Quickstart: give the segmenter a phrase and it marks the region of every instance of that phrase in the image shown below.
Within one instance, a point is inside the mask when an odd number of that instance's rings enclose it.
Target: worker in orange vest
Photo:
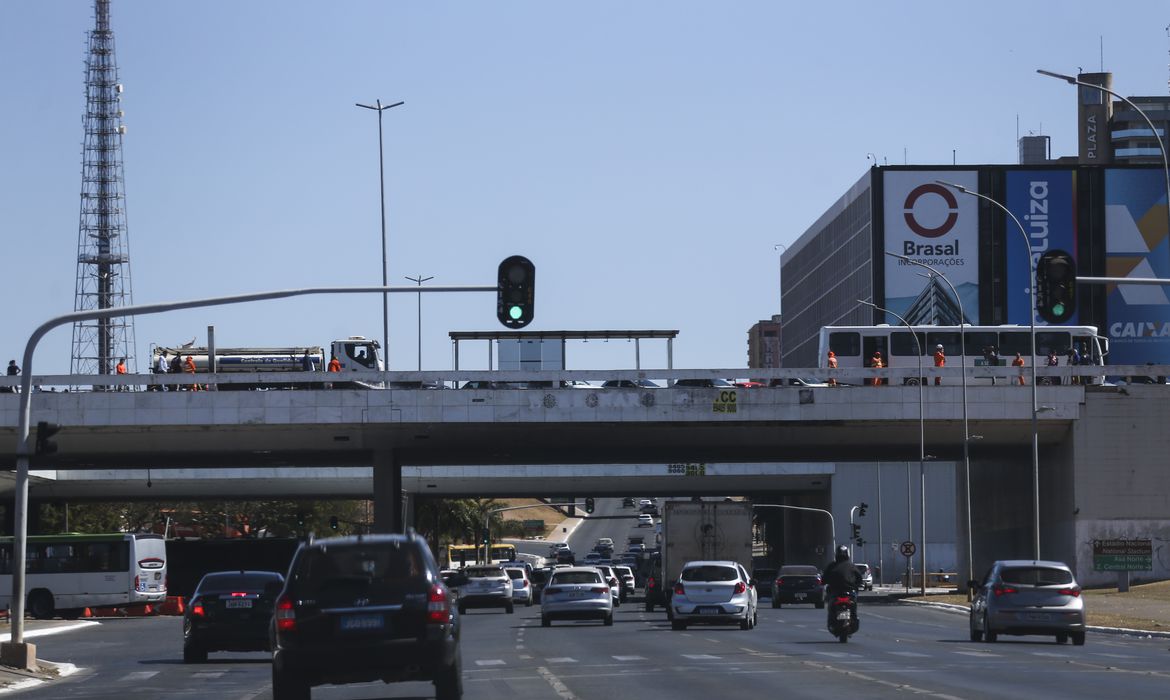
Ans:
[[[1025,381],[1024,377],[1023,368],[1025,366],[1025,362],[1021,355],[1021,353],[1017,352],[1015,357],[1012,362],[1012,366],[1021,368],[1018,378],[1018,384],[1021,386],[1025,385]]]
[[[196,373],[196,366],[192,356],[187,354],[184,364],[184,371],[193,375]],[[188,387],[192,391],[197,391],[202,388],[197,384],[193,384]]]
[[[946,358],[943,345],[939,344],[936,347],[936,351],[934,354],[934,367],[945,367],[946,363]],[[941,385],[941,377],[936,376],[934,382],[936,386]]]
[[[884,368],[882,356],[880,351],[875,351],[872,357],[871,363],[871,367],[879,369]],[[872,386],[880,386],[883,380],[879,377],[874,377],[872,380]]]
[[[838,362],[834,352],[830,350],[827,354],[827,367],[834,370],[838,368]],[[826,383],[830,386],[837,386],[837,382],[835,378],[829,377]]]
[[[116,375],[124,375],[128,372],[125,363],[125,358],[120,358],[116,366]],[[126,391],[128,387],[121,385],[117,386],[117,391]]]
[[[341,372],[341,364],[335,355],[331,355],[331,358],[328,364],[327,368],[327,372]]]

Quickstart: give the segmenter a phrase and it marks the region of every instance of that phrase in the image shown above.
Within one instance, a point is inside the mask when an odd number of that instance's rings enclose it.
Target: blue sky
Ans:
[[[1036,75],[1037,67],[1070,73],[1102,69],[1113,71],[1115,89],[1127,95],[1165,95],[1170,76],[1166,2],[1068,3],[821,3],[798,9],[781,2],[366,2],[113,0],[112,15],[127,130],[124,152],[133,294],[138,304],[296,287],[379,284],[381,276],[376,115],[353,104],[406,101],[384,115],[390,280],[434,275],[433,284],[493,284],[498,261],[514,253],[529,256],[537,265],[536,319],[529,329],[677,329],[675,367],[744,367],[748,327],[778,311],[779,250],[798,236],[877,159],[888,164],[1015,163],[1017,131],[1049,134],[1055,155],[1075,154],[1075,91],[1063,83]],[[30,332],[44,320],[73,310],[86,49],[94,9],[88,0],[6,0],[0,4],[0,57],[6,90],[0,117],[0,230],[4,247],[2,355],[19,358]],[[137,318],[138,367],[145,369],[150,346],[203,338],[212,324],[220,346],[320,344],[353,334],[381,338],[381,298],[377,296],[299,299]],[[423,369],[449,369],[452,363],[448,330],[497,330],[493,294],[423,297]],[[391,296],[391,369],[416,368],[416,298]],[[570,368],[633,367],[633,347],[623,341],[569,346]],[[69,369],[70,331],[65,327],[43,340],[34,371],[63,374]],[[487,349],[476,344],[461,349],[463,367],[484,367]],[[665,367],[665,346],[646,342],[642,366]]]

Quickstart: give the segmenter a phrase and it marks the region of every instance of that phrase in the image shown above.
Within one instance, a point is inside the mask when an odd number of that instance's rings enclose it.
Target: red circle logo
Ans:
[[[947,188],[936,183],[929,183],[918,186],[908,194],[904,204],[904,217],[907,225],[913,232],[922,237],[929,238],[937,238],[949,232],[956,223],[958,216],[958,203],[953,193]],[[914,213],[914,208],[921,197],[927,194],[934,194],[942,197],[947,206],[948,214],[942,224],[934,228],[923,227],[916,219]]]

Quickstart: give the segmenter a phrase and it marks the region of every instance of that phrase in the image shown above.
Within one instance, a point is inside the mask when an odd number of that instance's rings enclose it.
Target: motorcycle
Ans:
[[[859,629],[859,620],[857,614],[856,591],[849,591],[849,593],[832,595],[829,600],[828,629],[841,643],[846,643],[849,637]]]

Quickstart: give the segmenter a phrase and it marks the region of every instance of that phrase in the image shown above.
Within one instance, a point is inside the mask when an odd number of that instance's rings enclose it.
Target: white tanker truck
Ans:
[[[359,336],[352,336],[346,339],[332,341],[329,346],[329,356],[319,345],[239,348],[215,347],[215,373],[225,374],[249,372],[269,373],[278,372],[301,372],[304,368],[304,357],[307,352],[314,372],[325,372],[331,357],[336,357],[341,365],[341,374],[362,371],[383,371],[384,367],[378,341]],[[183,364],[190,355],[198,373],[210,373],[210,353],[207,347],[178,346],[172,347],[159,345],[152,348],[151,367],[156,367],[159,355],[165,353],[169,362],[178,354]],[[256,383],[219,385],[220,390],[264,388],[310,388],[305,383],[284,385],[261,381]],[[342,383],[331,381],[337,388],[348,387],[378,388],[371,383],[350,381]]]

